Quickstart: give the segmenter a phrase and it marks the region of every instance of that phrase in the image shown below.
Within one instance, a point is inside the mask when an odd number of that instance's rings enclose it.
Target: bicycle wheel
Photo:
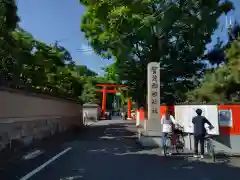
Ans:
[[[178,134],[176,137],[176,141],[175,144],[176,142],[175,146],[175,150],[178,155],[181,149],[181,144],[180,137]]]
[[[216,157],[214,147],[214,145],[213,145],[211,140],[208,140],[207,143],[208,152],[210,155],[214,163],[216,161]]]
[[[178,155],[180,151],[181,152],[183,153],[184,152],[185,142],[184,137],[182,135],[178,135],[177,138],[176,143],[176,147],[175,148]]]
[[[183,136],[181,134],[180,138],[181,136],[180,140],[181,138],[180,142],[181,140],[181,146],[182,150],[181,148],[182,152],[184,152],[185,146],[185,140]]]
[[[213,162],[216,162],[216,156],[214,148],[212,150],[212,158]]]

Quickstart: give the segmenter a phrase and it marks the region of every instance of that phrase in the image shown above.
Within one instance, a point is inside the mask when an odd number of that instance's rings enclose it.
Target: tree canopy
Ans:
[[[76,65],[69,51],[58,43],[47,44],[36,39],[29,33],[19,27],[18,23],[20,19],[17,15],[17,7],[14,0],[0,0],[0,82],[2,86],[49,94],[53,96],[70,99],[80,102],[97,103],[102,99],[96,91],[95,84],[100,83],[128,83],[128,96],[136,100],[138,105],[146,105],[147,85],[147,63],[152,62],[159,62],[161,66],[161,84],[161,103],[174,103],[188,100],[196,102],[204,101],[209,102],[239,102],[239,48],[240,44],[239,35],[240,27],[237,22],[229,28],[228,34],[229,40],[226,45],[219,39],[213,48],[206,55],[206,45],[211,42],[211,36],[218,27],[218,18],[222,15],[227,13],[234,7],[230,1],[210,0],[177,0],[173,1],[157,0],[136,0],[132,1],[114,0],[80,0],[86,7],[86,12],[82,18],[81,29],[96,53],[107,59],[113,59],[114,63],[104,68],[106,74],[102,77],[84,65]],[[207,68],[203,60],[207,61],[213,68]]]
[[[228,30],[228,41],[225,45],[223,42],[218,36],[217,41],[217,42],[212,49],[209,50],[203,58],[208,60],[211,65],[213,65],[213,67],[220,67],[218,66],[227,62],[227,59],[225,51],[230,47],[233,41],[237,40],[239,35],[240,35],[240,24],[236,21],[231,25],[229,25]]]
[[[80,65],[76,65],[76,71],[79,76],[95,77],[98,75],[97,73],[87,68],[87,66]]]
[[[173,103],[177,101],[183,101],[187,99],[186,92],[193,89],[201,83],[200,79],[203,78],[205,66],[202,61],[202,57],[206,49],[206,44],[210,43],[212,34],[218,27],[218,19],[221,15],[229,12],[233,7],[232,3],[228,1],[212,0],[180,0],[176,1],[154,0],[136,0],[132,1],[114,0],[80,0],[80,2],[86,6],[86,11],[82,19],[81,28],[95,52],[105,58],[115,58],[114,68],[116,73],[121,81],[125,81],[129,86],[129,94],[136,100],[138,104],[145,105],[146,99],[147,64],[150,62],[160,62],[161,66],[161,102]]]
[[[226,56],[228,60],[224,65],[217,68],[212,72],[207,72],[201,84],[201,86],[192,91],[188,93],[188,99],[193,102],[203,102],[203,101],[207,103],[238,103],[240,102],[240,40],[239,38],[233,41],[232,41],[230,46],[226,51]]]
[[[97,76],[99,75],[84,65],[76,65],[74,60],[73,60],[69,51],[58,43],[54,42],[50,45],[49,45],[34,38],[31,34],[27,32],[18,25],[20,19],[17,15],[17,8],[14,0],[0,0],[0,69],[0,85],[7,87],[20,89],[31,92],[42,93],[61,98],[68,99],[83,103],[95,103],[100,101],[100,94],[96,91],[95,84],[103,82],[107,83],[109,78]]]
[[[240,82],[239,84],[240,78],[240,69],[239,62],[240,64],[239,55],[239,46],[240,42],[239,38],[240,32],[240,25],[236,20],[233,24],[228,27],[228,41],[225,45],[224,43],[218,39],[218,41],[214,47],[206,54],[204,58],[209,61],[209,63],[214,66],[207,69],[204,77],[199,87],[188,93],[188,100],[193,102],[220,103],[240,103]]]

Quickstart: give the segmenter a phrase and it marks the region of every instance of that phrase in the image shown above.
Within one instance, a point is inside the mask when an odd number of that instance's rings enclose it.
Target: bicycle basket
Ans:
[[[174,133],[177,134],[183,134],[184,132],[184,131],[183,127],[177,127],[174,129]]]

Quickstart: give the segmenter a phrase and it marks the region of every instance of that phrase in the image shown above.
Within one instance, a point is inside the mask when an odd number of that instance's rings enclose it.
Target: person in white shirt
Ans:
[[[166,137],[168,134],[172,134],[173,130],[173,125],[178,125],[178,124],[172,115],[171,115],[169,110],[167,108],[165,115],[163,115],[161,119],[162,129],[162,146],[164,146],[166,141]],[[169,154],[171,155],[171,151]]]

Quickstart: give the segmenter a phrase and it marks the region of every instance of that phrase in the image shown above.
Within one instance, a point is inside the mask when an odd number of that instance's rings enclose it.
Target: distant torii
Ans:
[[[101,90],[97,90],[97,91],[102,93],[103,94],[102,103],[102,110],[101,119],[105,119],[105,115],[104,117],[106,110],[106,105],[107,93],[115,93],[120,92],[119,90],[115,89],[108,90],[107,88],[110,87],[114,88],[121,87],[127,87],[127,85],[123,84],[96,84],[97,87],[102,87],[102,89]],[[131,119],[131,100],[132,99],[128,98],[128,119]]]

